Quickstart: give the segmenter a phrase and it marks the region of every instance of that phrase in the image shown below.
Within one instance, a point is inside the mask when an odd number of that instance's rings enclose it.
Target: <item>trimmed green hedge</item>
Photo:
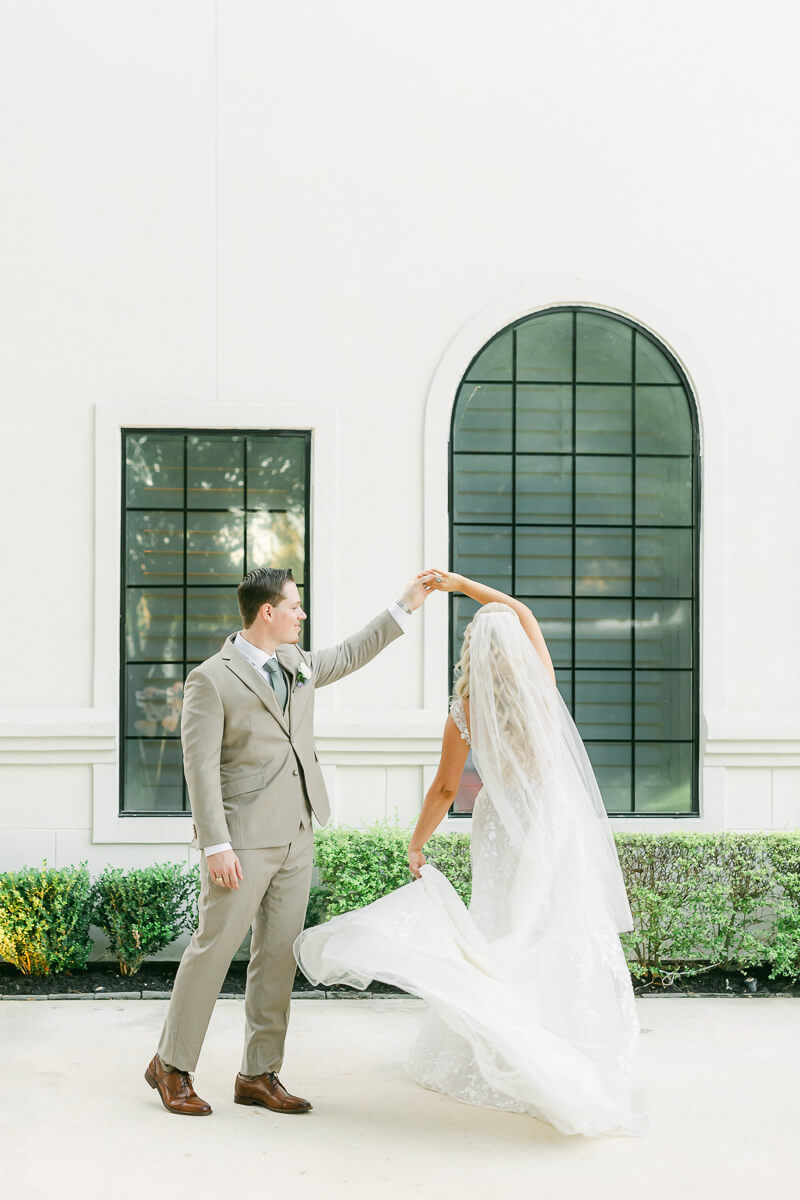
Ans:
[[[622,938],[632,974],[641,980],[668,982],[677,976],[717,968],[729,970],[768,965],[771,977],[800,978],[800,834],[698,833],[654,834],[618,833],[615,839],[632,909],[635,930]],[[312,895],[307,925],[367,904],[409,880],[406,855],[409,830],[380,825],[364,832],[340,827],[317,833],[316,859],[320,880]],[[426,846],[426,855],[450,880],[466,904],[469,900],[470,882],[469,836],[455,833],[435,835]]]
[[[772,978],[800,979],[800,834],[654,834],[620,833],[616,842],[634,919],[634,930],[622,938],[632,973],[641,981],[666,982],[715,967],[727,970],[768,967]],[[108,868],[92,885],[85,865],[54,870],[30,868],[0,876],[0,955],[26,974],[85,969],[91,945],[88,928],[93,921],[107,932],[122,973],[133,974],[145,959],[195,925],[198,873],[170,863],[131,871]],[[335,827],[317,832],[315,851],[318,882],[312,890],[306,920],[307,927],[368,903],[410,881],[407,864],[408,829],[378,824],[366,831]],[[447,876],[465,903],[469,903],[471,876],[468,834],[434,834],[426,847],[426,857]]]

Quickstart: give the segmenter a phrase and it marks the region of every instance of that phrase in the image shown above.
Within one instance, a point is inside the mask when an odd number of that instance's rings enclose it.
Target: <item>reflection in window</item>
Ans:
[[[134,430],[123,433],[123,479],[124,517],[121,701],[121,812],[171,814],[188,812],[180,749],[180,721],[184,679],[193,666],[218,651],[226,635],[241,627],[235,587],[246,572],[258,566],[291,567],[307,611],[309,606],[306,578],[310,436],[306,433],[184,433]],[[304,624],[304,640],[309,636],[308,622]]]
[[[472,361],[457,392],[451,435],[451,568],[529,601],[542,626],[554,660],[560,690],[584,737],[609,813],[678,813],[697,812],[697,632],[698,442],[694,405],[679,365],[655,338],[629,321],[599,310],[557,309],[527,317],[496,335]],[[451,596],[451,671],[475,603]],[[470,812],[478,784],[469,764],[453,812]]]

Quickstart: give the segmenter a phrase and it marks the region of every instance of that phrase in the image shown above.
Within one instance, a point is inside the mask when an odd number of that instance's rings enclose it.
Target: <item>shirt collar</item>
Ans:
[[[234,642],[235,648],[249,660],[259,671],[263,671],[266,662],[273,658],[277,662],[276,653],[268,654],[258,647],[251,643],[243,637],[241,632],[237,632]]]

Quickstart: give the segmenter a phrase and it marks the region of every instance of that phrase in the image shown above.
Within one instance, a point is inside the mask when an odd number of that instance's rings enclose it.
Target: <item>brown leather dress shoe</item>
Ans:
[[[290,1114],[306,1113],[312,1110],[312,1103],[289,1093],[281,1083],[275,1071],[259,1075],[253,1079],[246,1079],[241,1073],[237,1075],[234,1093],[234,1102],[239,1104],[265,1107],[275,1112]]]
[[[210,1115],[212,1110],[209,1104],[198,1096],[193,1087],[190,1073],[167,1067],[156,1053],[145,1072],[145,1078],[151,1088],[157,1089],[164,1106],[169,1112],[185,1115]]]

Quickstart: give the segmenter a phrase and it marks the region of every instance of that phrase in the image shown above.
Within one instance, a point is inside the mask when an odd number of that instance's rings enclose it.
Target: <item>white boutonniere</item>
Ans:
[[[310,680],[312,676],[311,668],[303,661],[301,660],[297,670],[297,678],[296,687],[299,688],[306,685]]]

